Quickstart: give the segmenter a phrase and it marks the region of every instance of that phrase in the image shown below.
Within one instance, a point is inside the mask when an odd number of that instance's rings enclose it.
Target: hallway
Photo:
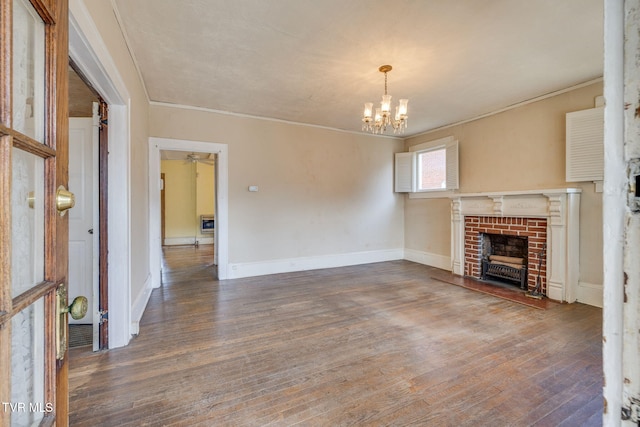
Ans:
[[[70,349],[70,422],[77,426],[174,426],[361,425],[495,426],[500,425],[601,425],[602,409],[601,309],[580,304],[552,304],[548,310],[539,310],[429,278],[435,269],[406,261],[398,261],[223,281],[214,280],[211,248],[203,246],[165,249],[163,287],[154,290],[140,325],[140,333],[127,347],[94,354],[81,349]]]

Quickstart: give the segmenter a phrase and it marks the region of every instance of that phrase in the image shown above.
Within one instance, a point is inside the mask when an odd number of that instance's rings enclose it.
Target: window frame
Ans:
[[[447,197],[456,193],[459,188],[459,151],[457,138],[450,136],[415,145],[409,148],[409,152],[396,154],[396,169],[395,173],[396,179],[396,192],[403,192],[408,194],[410,198],[436,198]],[[445,188],[429,189],[418,190],[420,168],[418,164],[418,156],[422,153],[444,149],[446,153],[445,159],[446,165],[446,180],[447,184]],[[410,181],[410,185],[406,184]]]

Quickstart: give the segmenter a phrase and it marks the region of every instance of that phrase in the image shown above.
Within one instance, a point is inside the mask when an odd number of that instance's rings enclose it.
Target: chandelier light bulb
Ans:
[[[399,100],[398,111],[400,116],[402,117],[406,117],[408,108],[407,109],[408,99],[401,99]]]
[[[368,102],[364,104],[364,116],[363,114],[364,119],[371,119],[372,117],[373,108],[373,104],[372,102]]]
[[[386,94],[382,96],[381,106],[381,110],[384,115],[388,115],[390,113],[391,109],[391,95]]]
[[[382,117],[381,108],[376,108],[375,113],[375,120],[376,126],[377,124],[382,122]]]

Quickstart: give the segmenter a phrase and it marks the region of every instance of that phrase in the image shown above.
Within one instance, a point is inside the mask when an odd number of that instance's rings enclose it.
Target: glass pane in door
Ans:
[[[44,142],[44,123],[45,51],[44,46],[45,26],[38,14],[28,0],[13,0],[13,41],[12,112],[12,128],[40,142]]]
[[[5,410],[9,410],[11,414],[11,426],[29,426],[36,425],[46,414],[54,409],[52,403],[44,401],[44,350],[45,346],[44,333],[44,305],[42,297],[35,303],[30,305],[12,318],[11,323],[12,332],[11,359],[11,397],[10,408],[5,404]]]
[[[12,193],[11,197],[12,227],[12,262],[11,266],[12,290],[12,297],[14,298],[44,280],[44,159],[14,147],[12,151]]]

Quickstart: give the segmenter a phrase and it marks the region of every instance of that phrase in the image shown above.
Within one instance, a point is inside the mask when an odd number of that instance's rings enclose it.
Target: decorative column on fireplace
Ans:
[[[580,189],[569,188],[565,189],[540,190],[515,192],[459,194],[452,197],[452,240],[451,244],[453,273],[472,277],[480,278],[482,273],[481,261],[482,257],[481,241],[483,232],[501,235],[527,237],[527,253],[526,257],[527,277],[525,288],[533,289],[538,273],[538,266],[541,267],[542,290],[549,298],[560,301],[575,302],[578,279],[579,255],[579,217]],[[547,246],[546,255],[542,261],[537,259],[545,242]]]

